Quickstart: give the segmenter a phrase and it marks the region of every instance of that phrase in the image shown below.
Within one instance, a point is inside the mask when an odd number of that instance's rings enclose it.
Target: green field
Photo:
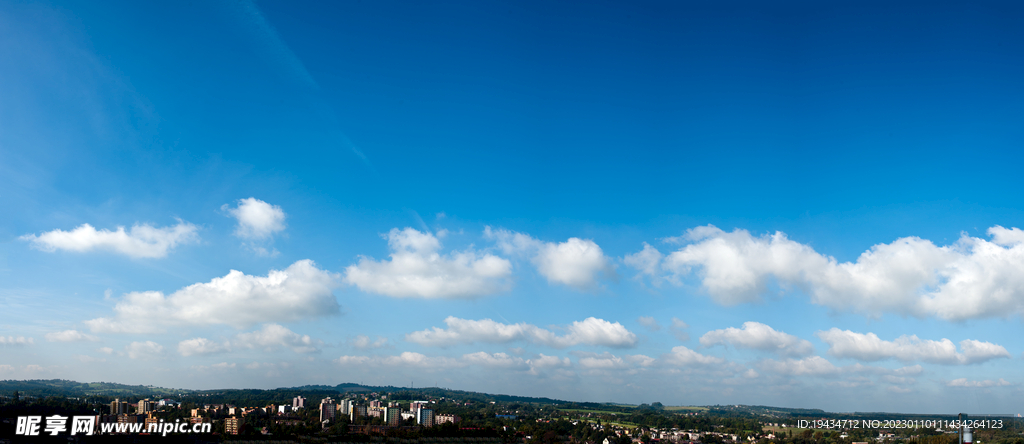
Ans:
[[[623,414],[623,412],[610,411],[606,410],[584,409],[573,409],[559,408],[558,410],[562,411],[571,412],[586,413],[607,414],[614,415]]]
[[[625,428],[630,429],[634,429],[639,426],[633,423],[625,422],[606,421],[602,421],[601,424],[608,424]],[[597,420],[585,419],[581,419],[582,421],[592,423],[597,423]]]
[[[708,409],[707,407],[685,406],[668,406],[664,407],[664,411],[674,411],[672,412],[687,411],[694,412],[707,411]]]

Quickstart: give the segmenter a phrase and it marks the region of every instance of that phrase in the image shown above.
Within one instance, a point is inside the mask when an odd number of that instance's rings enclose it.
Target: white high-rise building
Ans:
[[[306,398],[305,398],[301,396],[298,396],[294,398],[293,397],[292,410],[304,408],[305,404]]]

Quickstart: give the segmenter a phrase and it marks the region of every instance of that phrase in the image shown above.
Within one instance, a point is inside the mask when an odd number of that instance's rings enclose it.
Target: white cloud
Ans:
[[[705,346],[722,345],[730,344],[736,347],[774,352],[784,356],[791,356],[796,357],[810,355],[814,350],[813,345],[808,341],[786,333],[775,330],[769,326],[758,322],[745,322],[742,329],[731,327],[720,330],[714,330],[707,333],[700,338],[700,343]]]
[[[278,347],[288,348],[297,353],[307,353],[318,352],[318,341],[313,341],[309,335],[300,335],[278,324],[266,324],[262,329],[251,332],[238,334],[233,344],[239,347],[262,349],[264,351],[272,351]]]
[[[166,256],[169,250],[178,245],[198,241],[198,226],[179,220],[176,226],[159,228],[146,224],[134,224],[128,232],[123,226],[118,226],[115,232],[106,229],[98,230],[88,224],[84,224],[70,231],[65,231],[58,229],[37,235],[33,234],[21,236],[20,239],[30,242],[32,246],[43,251],[52,252],[58,250],[64,250],[78,252],[86,252],[94,250],[106,250],[137,258],[161,258]]]
[[[673,366],[681,366],[685,367],[696,366],[703,366],[720,364],[724,364],[725,360],[721,358],[701,354],[684,346],[677,346],[672,348],[671,353],[663,355],[661,359],[666,363]]]
[[[502,229],[496,230],[486,227],[484,233],[485,237],[495,240],[499,249],[508,255],[523,254],[530,256],[539,273],[551,283],[563,284],[581,290],[587,290],[595,288],[599,275],[615,276],[614,268],[599,246],[592,240],[573,237],[562,243],[543,242],[524,234]]]
[[[893,384],[903,385],[907,385],[915,383],[917,379],[910,377],[904,377],[893,375],[883,375],[881,378],[882,381]]]
[[[578,359],[578,363],[582,368],[591,369],[609,370],[610,369],[620,369],[629,368],[630,366],[627,362],[620,357],[606,353],[602,355],[583,356]]]
[[[587,289],[594,286],[598,275],[602,273],[613,273],[609,262],[598,245],[591,240],[584,240],[573,237],[562,243],[547,243],[543,246],[534,260],[539,272],[551,282],[564,284],[580,289]]]
[[[631,347],[636,345],[637,337],[618,322],[613,323],[601,319],[590,317],[582,321],[576,321],[565,328],[566,334],[560,336],[551,331],[527,323],[509,324],[498,323],[490,319],[472,320],[449,317],[445,319],[447,329],[434,328],[407,334],[406,340],[428,346],[448,346],[458,344],[478,342],[504,343],[519,340],[560,348],[581,344],[614,347]]]
[[[623,262],[628,266],[638,270],[639,271],[638,278],[646,275],[650,277],[655,286],[660,283],[660,270],[659,266],[664,255],[655,248],[644,241],[642,250],[636,253],[627,255],[623,258]]]
[[[404,352],[398,355],[384,356],[343,356],[336,360],[340,365],[354,367],[401,367],[414,368],[420,370],[443,370],[476,366],[498,369],[521,371],[538,376],[541,371],[551,369],[557,370],[572,366],[569,358],[562,358],[540,354],[534,359],[525,359],[502,352],[490,353],[481,351],[465,354],[458,358],[454,358],[439,356],[429,356],[413,352]]]
[[[529,369],[530,366],[527,361],[519,357],[511,356],[505,353],[497,353],[491,354],[483,351],[464,355],[462,359],[467,363],[489,367],[509,369],[524,370]]]
[[[383,367],[409,367],[421,369],[447,369],[451,368],[464,367],[464,363],[457,359],[442,357],[432,357],[414,352],[405,352],[394,356],[343,356],[335,361],[344,366],[351,366],[360,367],[364,366]]]
[[[536,369],[539,368],[568,367],[572,364],[569,358],[560,358],[556,356],[551,356],[540,354],[537,357],[526,361],[530,364],[530,366]]]
[[[712,226],[693,228],[675,241],[690,243],[665,257],[661,264],[668,280],[679,283],[683,277],[696,272],[706,292],[718,303],[728,305],[757,301],[773,280],[784,287],[797,287],[811,296],[811,302],[838,310],[847,310],[871,316],[879,316],[886,312],[923,317],[932,316],[953,321],[1024,314],[1024,273],[1019,272],[1024,266],[1024,231],[996,226],[989,229],[990,241],[963,234],[955,244],[940,247],[927,240],[915,237],[900,238],[889,244],[878,244],[861,254],[855,262],[839,262],[835,259],[818,253],[811,247],[791,240],[783,233],[755,237],[745,230],[726,232]]]
[[[960,341],[961,352],[957,352],[957,347],[953,342],[945,338],[939,341],[919,339],[916,335],[902,336],[892,341],[883,340],[873,333],[860,333],[833,328],[827,331],[820,331],[815,334],[830,346],[828,353],[833,356],[843,358],[852,358],[865,361],[875,361],[887,359],[894,359],[904,362],[919,361],[940,364],[975,364],[1002,357],[1010,357],[1009,352],[1003,347],[992,343],[973,340]]]
[[[442,244],[434,235],[409,228],[402,230],[395,228],[386,235],[391,252],[391,261],[379,261],[366,257],[361,257],[358,264],[347,267],[345,271],[345,282],[357,286],[363,291],[397,297],[450,298],[470,298],[505,291],[510,288],[511,263],[506,259],[489,254],[479,254],[472,250],[453,252],[446,256],[438,253]]]
[[[359,349],[371,349],[387,347],[390,344],[387,338],[378,336],[375,341],[365,335],[358,335],[350,342],[353,346]]]
[[[163,355],[164,347],[152,341],[146,341],[144,342],[133,342],[126,346],[125,350],[128,356],[132,359],[152,359],[161,357]]]
[[[206,355],[224,353],[240,348],[251,349],[259,349],[265,352],[272,352],[279,348],[287,348],[297,353],[308,353],[319,352],[320,341],[313,340],[309,335],[300,335],[278,324],[266,324],[259,330],[237,334],[233,340],[220,343],[204,338],[197,338],[181,341],[178,346],[179,353],[184,356],[197,355]]]
[[[320,269],[309,259],[296,262],[284,270],[271,270],[267,276],[252,276],[233,270],[223,277],[213,279],[209,282],[193,284],[166,296],[158,291],[128,293],[115,305],[115,318],[98,318],[84,322],[95,332],[145,332],[158,331],[169,325],[201,325],[224,324],[241,328],[260,323],[294,321],[321,316],[337,314],[341,311],[331,290],[336,285],[337,275]]]
[[[204,338],[195,338],[181,341],[178,343],[178,351],[182,356],[203,355],[209,355],[223,353],[230,351],[230,343],[220,343]]]
[[[827,360],[818,356],[813,356],[802,359],[788,359],[780,361],[768,359],[760,362],[759,366],[762,370],[767,372],[790,376],[828,376],[837,374],[842,370]]]
[[[97,337],[80,332],[76,330],[65,330],[63,331],[47,333],[44,338],[51,342],[70,342],[93,341],[99,341]]]
[[[235,231],[235,235],[245,240],[264,240],[285,229],[285,222],[286,215],[280,207],[251,197],[238,200],[236,207],[232,208],[225,204],[221,208],[237,220],[238,224]]]
[[[946,382],[946,386],[951,387],[985,388],[1007,386],[1014,385],[1002,378],[995,380],[967,380],[965,377]]]
[[[658,323],[653,317],[647,316],[640,316],[637,320],[638,323],[652,331],[658,331],[662,327]]]
[[[18,336],[0,336],[0,345],[8,345],[17,346],[30,345],[34,344],[34,339],[30,337]]]

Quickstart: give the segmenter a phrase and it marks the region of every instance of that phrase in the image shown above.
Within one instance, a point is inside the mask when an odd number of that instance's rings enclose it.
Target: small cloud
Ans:
[[[384,337],[378,336],[375,340],[365,335],[359,335],[350,342],[352,346],[358,349],[374,349],[388,347],[389,343],[388,339]]]
[[[995,380],[969,380],[965,377],[946,382],[947,387],[981,388],[1009,386],[1013,384],[1002,378]]]
[[[17,346],[34,345],[34,339],[30,337],[18,336],[0,336],[0,345],[7,346]]]
[[[136,224],[127,232],[123,226],[117,227],[115,232],[106,229],[98,230],[88,224],[84,224],[70,231],[65,231],[58,229],[37,235],[32,234],[22,236],[18,239],[30,242],[37,249],[48,252],[59,250],[78,252],[87,252],[95,250],[106,250],[136,258],[161,258],[166,256],[168,251],[180,244],[198,241],[198,226],[179,220],[178,224],[172,227],[157,228],[147,224]]]
[[[488,226],[483,233],[485,237],[496,241],[498,248],[508,255],[524,255],[529,257],[539,273],[547,279],[549,283],[566,285],[581,290],[591,290],[597,288],[599,276],[617,278],[614,265],[594,240],[572,237],[564,242],[544,242],[525,234],[502,229],[495,230]]]
[[[147,341],[143,342],[133,342],[126,346],[125,350],[130,359],[141,359],[145,360],[150,359],[155,359],[163,357],[164,347],[152,341]]]
[[[95,336],[85,334],[76,330],[65,330],[63,331],[47,333],[44,338],[51,342],[75,342],[92,341],[94,342],[100,340]]]
[[[237,200],[237,206],[233,208],[226,204],[220,208],[237,220],[238,224],[234,233],[237,237],[248,240],[264,240],[285,229],[285,220],[286,216],[280,207],[252,197],[244,199]]]
[[[638,323],[652,331],[658,331],[661,327],[653,317],[647,316],[640,316],[637,320]]]

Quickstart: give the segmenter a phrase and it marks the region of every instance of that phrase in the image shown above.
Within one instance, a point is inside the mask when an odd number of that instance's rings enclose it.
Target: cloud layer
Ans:
[[[472,320],[449,317],[445,319],[447,329],[434,328],[405,335],[408,341],[430,346],[447,346],[478,342],[503,343],[521,340],[543,345],[560,348],[581,344],[614,347],[631,347],[636,345],[637,341],[636,335],[617,322],[613,323],[600,319],[590,317],[582,321],[576,321],[565,328],[567,334],[559,335],[551,331],[527,323],[509,324],[498,323],[490,319]]]
[[[511,263],[506,259],[490,254],[481,254],[471,250],[450,252],[447,256],[440,254],[441,243],[437,236],[410,228],[402,230],[394,228],[387,235],[388,245],[392,252],[389,260],[378,261],[368,257],[361,257],[357,264],[346,267],[344,281],[367,292],[397,297],[446,298],[470,298],[508,290],[511,285],[507,278],[511,275]]]
[[[113,318],[98,318],[84,322],[95,332],[142,332],[159,331],[170,325],[205,325],[224,324],[240,328],[260,323],[291,321],[338,314],[341,309],[331,291],[336,285],[338,276],[318,268],[311,260],[299,260],[284,270],[271,270],[267,276],[250,276],[234,269],[223,277],[213,279],[209,282],[193,284],[166,296],[158,291],[128,293],[115,305]]]
[[[272,352],[280,348],[286,348],[298,353],[313,353],[319,351],[320,342],[313,340],[309,335],[300,335],[283,326],[276,324],[266,324],[259,330],[250,332],[240,333],[232,340],[219,343],[205,338],[195,338],[181,341],[178,345],[178,351],[182,356],[201,355],[208,355],[224,353],[239,349],[256,349],[266,352]]]
[[[136,258],[161,258],[166,256],[168,251],[180,244],[198,241],[198,226],[180,220],[176,226],[159,228],[146,224],[135,224],[127,232],[123,226],[118,226],[114,232],[106,229],[98,230],[89,224],[84,224],[70,231],[65,231],[58,229],[37,235],[32,234],[21,236],[20,239],[30,242],[32,246],[43,251],[52,252],[59,250],[82,252],[101,250],[110,251]]]
[[[960,342],[960,353],[954,343],[948,339],[936,340],[923,340],[914,335],[900,337],[893,341],[884,341],[873,333],[860,333],[833,328],[827,331],[820,331],[815,334],[830,346],[828,354],[842,358],[852,358],[865,361],[874,361],[893,359],[905,362],[917,361],[940,364],[976,364],[999,358],[1009,358],[1011,354],[1003,347],[993,343],[974,340],[964,340]]]
[[[991,241],[964,235],[953,245],[940,247],[927,240],[915,237],[900,238],[891,243],[874,245],[854,262],[842,262],[818,253],[812,247],[790,240],[783,232],[757,237],[744,230],[724,231],[712,226],[692,228],[684,236],[668,240],[688,244],[660,260],[660,277],[678,283],[689,274],[696,273],[706,293],[719,304],[728,305],[758,301],[773,280],[784,287],[796,287],[809,295],[813,303],[844,311],[851,311],[871,316],[891,313],[956,321],[1024,314],[1024,246],[1024,232],[1016,228],[991,227],[988,231]],[[650,264],[658,257],[646,245],[644,250],[631,256],[627,263],[647,274],[658,268]]]

